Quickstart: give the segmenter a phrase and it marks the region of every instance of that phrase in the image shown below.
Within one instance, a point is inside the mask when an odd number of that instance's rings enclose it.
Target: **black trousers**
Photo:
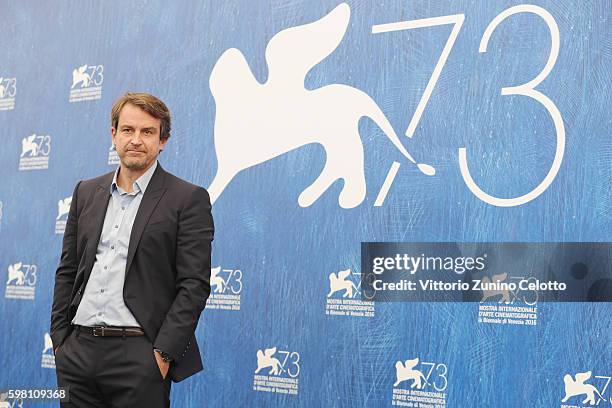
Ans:
[[[98,407],[103,408],[146,408],[169,407],[171,382],[170,378],[163,379],[155,358],[152,344],[146,336],[130,337],[97,337],[74,329],[63,343],[55,356],[58,386],[68,388],[69,402],[61,403],[62,408]]]

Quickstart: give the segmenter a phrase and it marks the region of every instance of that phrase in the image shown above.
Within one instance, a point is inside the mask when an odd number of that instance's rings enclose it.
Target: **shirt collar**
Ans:
[[[133,186],[134,191],[138,192],[142,192],[144,194],[149,183],[157,166],[158,161],[156,160],[152,166],[142,175],[138,179],[134,181]],[[117,181],[117,177],[119,172],[120,164],[115,171],[112,182],[110,192],[111,190],[111,195],[114,190],[119,188]]]

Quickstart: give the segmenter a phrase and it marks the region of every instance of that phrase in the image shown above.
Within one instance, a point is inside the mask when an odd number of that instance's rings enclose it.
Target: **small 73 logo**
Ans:
[[[22,152],[20,158],[24,157],[27,153],[29,157],[45,156],[49,156],[51,149],[51,136],[47,135],[39,135],[33,134],[22,139]]]
[[[24,264],[21,262],[16,263],[8,266],[8,277],[6,285],[12,284],[18,286],[22,286],[26,284],[29,286],[33,286],[36,284],[37,276],[37,265],[32,265]]]
[[[592,406],[599,405],[601,401],[608,402],[604,396],[611,381],[612,377],[599,375],[593,376],[593,379],[597,379],[600,386],[599,388],[592,384],[585,383],[592,377],[592,371],[580,373],[575,373],[575,379],[570,374],[566,374],[563,379],[565,391],[565,395],[561,402],[566,403],[571,398],[577,396],[585,396],[581,404],[588,404]],[[609,401],[612,405],[612,397],[610,397]]]
[[[357,272],[352,272],[350,268],[345,270],[339,271],[336,273],[333,272],[329,274],[329,284],[330,290],[327,296],[329,298],[337,292],[341,292],[342,297],[351,299],[359,297],[361,293],[361,278],[360,280],[361,273]]]
[[[405,381],[412,381],[409,388],[421,390],[429,386],[433,387],[436,391],[441,392],[447,389],[448,383],[447,375],[448,369],[446,365],[442,363],[426,362],[420,362],[419,357],[409,360],[403,361],[397,361],[395,365],[396,371],[396,380],[393,386],[396,387],[401,383]],[[421,370],[415,368],[419,365],[419,361],[421,366],[428,367]]]
[[[241,270],[237,269],[222,269],[220,266],[215,268],[211,268],[211,273],[210,284],[213,293],[220,294],[225,294],[230,292],[236,295],[240,294],[243,286],[242,281],[243,274]]]
[[[86,88],[94,86],[98,86],[102,85],[104,78],[103,69],[103,65],[93,65],[89,66],[86,64],[74,69],[72,73],[72,82],[71,89],[73,89],[78,85],[79,88]]]
[[[289,377],[294,378],[298,377],[300,372],[300,356],[298,352],[294,352],[278,350],[275,347],[257,351],[257,368],[254,373],[257,374],[264,368],[270,368],[268,375],[280,376],[285,373]]]

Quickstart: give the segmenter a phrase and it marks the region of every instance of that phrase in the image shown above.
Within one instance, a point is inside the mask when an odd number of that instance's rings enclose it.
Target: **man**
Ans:
[[[203,369],[194,331],[210,292],[211,245],[214,229],[209,196],[206,190],[178,178],[163,170],[157,159],[170,137],[171,117],[165,103],[150,94],[127,93],[115,102],[111,112],[112,139],[121,163],[115,171],[93,179],[79,182],[75,187],[64,236],[60,263],[56,275],[51,321],[51,333],[56,359],[58,386],[68,388],[70,402],[62,406],[87,407],[168,407],[171,381],[180,381]]]

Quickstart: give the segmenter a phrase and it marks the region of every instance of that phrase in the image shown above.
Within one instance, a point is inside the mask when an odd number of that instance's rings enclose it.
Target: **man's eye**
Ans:
[[[145,134],[149,135],[153,133],[152,132],[151,130],[147,130],[146,129]]]
[[[123,132],[125,133],[129,133],[133,130],[129,129],[123,129]]]

